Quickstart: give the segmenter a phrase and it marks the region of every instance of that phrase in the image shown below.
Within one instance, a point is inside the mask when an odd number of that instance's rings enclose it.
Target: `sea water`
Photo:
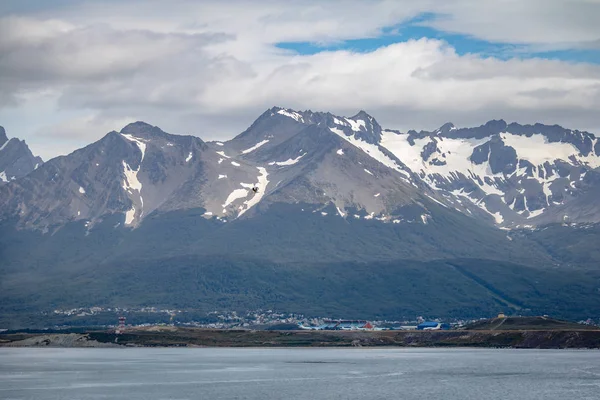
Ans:
[[[24,348],[0,348],[0,399],[128,399],[170,399],[175,400],[196,399],[426,399],[600,399],[600,352],[591,350],[400,349],[396,348],[303,349],[167,348],[78,349]]]

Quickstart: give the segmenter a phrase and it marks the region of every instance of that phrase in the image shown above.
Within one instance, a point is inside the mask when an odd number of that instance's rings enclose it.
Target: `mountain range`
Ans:
[[[208,142],[194,136],[169,134],[145,122],[134,122],[73,153],[43,162],[32,155],[24,142],[8,138],[0,129],[0,178],[0,232],[1,314],[12,317],[59,307],[137,305],[159,305],[198,309],[267,307],[293,312],[354,317],[476,316],[501,310],[522,313],[553,313],[558,316],[588,316],[599,310],[600,281],[598,239],[600,216],[600,141],[591,133],[540,124],[524,125],[495,120],[474,128],[458,128],[449,123],[432,132],[386,130],[364,110],[351,117],[274,107],[264,112],[250,127],[229,141]]]

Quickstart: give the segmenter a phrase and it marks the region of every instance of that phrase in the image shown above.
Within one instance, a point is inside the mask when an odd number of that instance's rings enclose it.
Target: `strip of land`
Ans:
[[[457,330],[447,331],[263,331],[241,330],[215,330],[192,328],[155,327],[151,328],[128,330],[120,335],[110,331],[92,331],[81,333],[13,333],[0,335],[0,346],[7,347],[204,347],[387,347],[454,347],[568,349],[600,348],[600,330],[488,330],[466,331]]]

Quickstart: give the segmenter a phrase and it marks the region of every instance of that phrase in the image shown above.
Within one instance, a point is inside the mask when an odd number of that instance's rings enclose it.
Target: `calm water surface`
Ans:
[[[128,399],[285,399],[294,398],[317,399],[545,399],[600,399],[600,352],[592,351],[426,349],[145,349],[0,349],[0,399]]]

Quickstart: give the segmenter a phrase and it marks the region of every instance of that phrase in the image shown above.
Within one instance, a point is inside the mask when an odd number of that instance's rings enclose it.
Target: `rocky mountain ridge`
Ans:
[[[457,128],[449,122],[433,132],[401,132],[382,128],[374,118],[362,111],[351,117],[340,117],[329,113],[302,111],[274,107],[261,115],[246,131],[226,142],[205,142],[193,136],[170,135],[144,122],[131,123],[119,132],[111,132],[100,140],[68,155],[52,159],[40,168],[0,190],[0,201],[5,217],[18,215],[22,225],[37,229],[81,219],[92,225],[108,214],[123,213],[123,226],[137,226],[150,213],[202,207],[206,210],[205,217],[224,222],[253,214],[256,209],[264,210],[276,203],[306,204],[308,212],[337,215],[343,218],[373,219],[386,223],[425,223],[432,218],[427,205],[434,203],[456,212],[506,228],[534,227],[550,223],[595,223],[600,221],[600,205],[591,200],[600,194],[600,142],[593,134],[540,124],[530,125],[492,121],[476,128]]]
[[[28,174],[43,164],[42,158],[34,156],[25,142],[16,138],[8,139],[4,128],[0,125],[0,185],[22,177]]]

